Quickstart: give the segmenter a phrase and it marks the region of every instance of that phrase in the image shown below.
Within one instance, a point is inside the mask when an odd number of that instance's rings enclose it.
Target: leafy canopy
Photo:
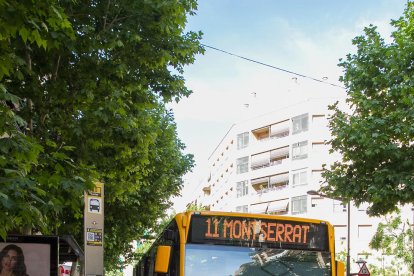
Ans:
[[[378,251],[383,255],[390,256],[391,258],[391,265],[385,268],[370,267],[373,274],[380,274],[385,269],[387,270],[387,275],[402,275],[398,272],[402,270],[407,271],[411,270],[413,254],[412,256],[412,243],[413,233],[409,221],[403,221],[400,214],[397,213],[395,216],[387,216],[384,222],[379,223],[376,231],[370,243],[370,247]]]
[[[183,154],[184,146],[178,138],[173,115],[164,104],[189,96],[191,91],[186,88],[182,74],[185,66],[194,62],[195,55],[204,51],[199,42],[202,33],[185,31],[187,16],[193,15],[197,6],[195,0],[149,0],[128,1],[124,0],[62,1],[55,0],[35,1],[12,1],[0,0],[0,158],[0,212],[7,216],[0,216],[0,235],[4,237],[7,233],[28,230],[40,231],[44,234],[73,234],[79,242],[83,240],[83,191],[91,187],[92,181],[99,180],[105,183],[105,265],[108,270],[118,265],[118,256],[124,254],[127,262],[135,257],[130,241],[141,237],[147,229],[155,228],[171,203],[169,198],[180,193],[182,177],[193,165],[192,156]]]
[[[55,188],[54,183],[61,182],[67,186],[66,193],[81,192],[88,181],[80,176],[84,169],[76,166],[74,162],[66,153],[73,149],[67,145],[61,145],[58,149],[58,144],[46,137],[35,137],[33,130],[33,121],[28,106],[33,104],[28,95],[21,94],[18,90],[27,89],[29,80],[35,79],[38,75],[33,71],[33,61],[30,54],[35,50],[41,51],[46,55],[48,50],[56,49],[63,40],[71,41],[74,37],[74,32],[68,19],[56,1],[45,0],[38,4],[31,1],[0,1],[0,155],[0,210],[2,214],[0,221],[0,236],[5,237],[8,232],[15,231],[26,232],[33,228],[45,232],[50,231],[49,222],[56,219],[55,214],[63,209],[65,205],[73,205],[73,216],[81,216],[82,212],[76,209],[82,204],[77,200],[72,202],[70,196],[65,202],[63,193],[49,198],[48,193]],[[67,185],[71,181],[74,185]],[[72,176],[67,178],[68,173]],[[48,211],[52,211],[48,216]]]
[[[364,34],[355,38],[352,43],[358,48],[355,54],[348,54],[345,60],[341,60],[339,66],[343,68],[345,74],[341,78],[348,92],[347,102],[352,110],[350,113],[341,110],[338,105],[331,106],[333,113],[330,119],[330,127],[333,137],[330,143],[333,150],[342,154],[343,160],[333,164],[324,174],[327,183],[320,190],[333,196],[354,200],[357,205],[366,202],[370,203],[369,213],[373,215],[385,214],[396,210],[399,204],[405,204],[414,203],[414,124],[414,69],[413,65],[414,55],[414,3],[408,2],[402,17],[390,23],[396,29],[392,34],[392,42],[386,43],[378,32],[376,27],[371,25],[364,29]]]

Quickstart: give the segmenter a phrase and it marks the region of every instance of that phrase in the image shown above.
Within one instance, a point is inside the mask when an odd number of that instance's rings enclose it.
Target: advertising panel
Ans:
[[[0,241],[0,272],[9,272],[13,275],[47,276],[58,276],[58,237],[50,236],[8,236],[6,241]]]

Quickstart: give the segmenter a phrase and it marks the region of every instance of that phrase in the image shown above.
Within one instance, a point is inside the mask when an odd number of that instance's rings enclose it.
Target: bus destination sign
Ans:
[[[193,215],[191,221],[191,231],[190,242],[201,243],[228,244],[233,244],[243,242],[263,244],[264,243],[273,247],[288,248],[297,248],[321,250],[328,250],[328,230],[326,224],[318,224],[296,220],[284,220],[262,219],[242,217],[220,216],[213,216]]]

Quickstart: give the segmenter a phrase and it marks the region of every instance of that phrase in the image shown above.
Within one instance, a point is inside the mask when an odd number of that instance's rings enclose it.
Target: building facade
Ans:
[[[312,190],[318,190],[321,185],[323,166],[340,159],[340,155],[329,152],[329,146],[325,143],[332,138],[328,127],[328,105],[336,101],[325,99],[311,99],[243,122],[234,124],[210,156],[207,175],[201,186],[197,190],[191,203],[205,206],[208,210],[238,212],[263,213],[314,218],[328,220],[335,228],[336,251],[347,253],[348,231],[350,235],[351,272],[358,272],[358,267],[355,261],[362,258],[370,262],[377,262],[378,256],[373,257],[369,251],[369,243],[381,219],[367,216],[365,206],[356,207],[351,202],[350,211],[342,201],[307,194]],[[348,226],[348,213],[351,218]]]

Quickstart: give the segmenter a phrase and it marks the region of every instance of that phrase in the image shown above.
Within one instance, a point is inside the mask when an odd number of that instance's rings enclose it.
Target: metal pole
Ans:
[[[347,228],[347,251],[346,268],[346,275],[349,276],[350,276],[350,229],[350,202],[348,202],[347,205],[347,221],[348,219]]]
[[[414,207],[412,208],[413,214],[413,221],[412,236],[412,275],[414,275]]]

